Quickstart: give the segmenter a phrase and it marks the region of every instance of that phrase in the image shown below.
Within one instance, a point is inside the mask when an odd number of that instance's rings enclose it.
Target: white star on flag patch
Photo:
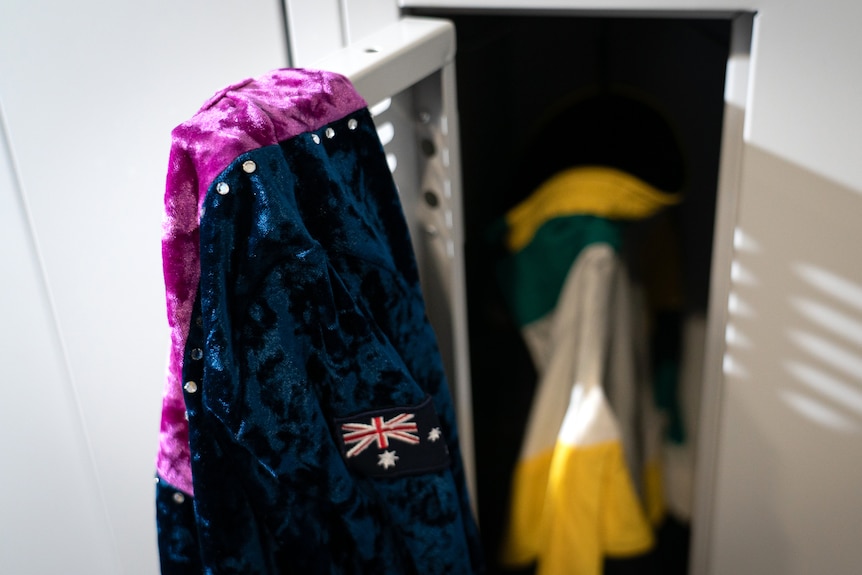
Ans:
[[[441,438],[442,433],[439,427],[434,427],[428,434],[428,438],[427,436],[428,441],[434,442]]]
[[[394,467],[399,457],[397,456],[395,451],[385,451],[378,455],[378,465],[384,467],[382,468],[387,469],[390,467]]]
[[[448,450],[437,415],[430,397],[417,406],[389,408],[360,413],[335,420],[338,440],[345,460],[351,469],[365,475],[378,477],[422,473],[445,468],[449,465]]]

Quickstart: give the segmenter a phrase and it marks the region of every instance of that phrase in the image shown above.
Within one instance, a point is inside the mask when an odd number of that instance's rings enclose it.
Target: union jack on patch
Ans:
[[[335,436],[345,461],[351,469],[363,475],[374,477],[392,477],[429,472],[447,468],[450,464],[448,448],[443,436],[441,425],[431,398],[427,397],[425,401],[417,405],[384,408],[355,414],[334,420]]]
[[[414,445],[421,443],[417,434],[418,430],[417,423],[411,421],[415,418],[415,413],[401,413],[387,420],[383,416],[371,417],[370,424],[356,423],[346,423],[341,425],[345,445],[355,444],[344,454],[349,458],[359,455],[376,441],[378,449],[388,449],[390,440],[395,440]]]

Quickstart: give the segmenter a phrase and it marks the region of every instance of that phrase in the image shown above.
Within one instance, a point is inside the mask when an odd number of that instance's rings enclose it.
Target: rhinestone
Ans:
[[[190,355],[192,360],[198,361],[198,360],[202,359],[203,355],[203,351],[199,348],[194,348],[193,350],[192,348]]]
[[[188,393],[192,394],[196,392],[198,388],[198,386],[196,382],[192,380],[189,381],[184,384],[184,388]]]
[[[255,162],[251,160],[246,160],[248,161],[243,162],[242,167],[243,171],[246,173],[250,174],[254,172],[255,172],[257,167]]]
[[[348,120],[348,124],[347,125],[350,130],[355,130],[358,125],[358,121],[354,118],[352,118]]]
[[[173,500],[178,504],[182,504],[185,500],[185,497],[183,493],[179,492],[175,492],[173,496]]]
[[[311,137],[313,141],[315,144],[319,144],[320,142],[320,137],[316,134],[312,134]]]
[[[216,191],[221,195],[225,195],[229,193],[230,190],[230,186],[225,182],[219,182],[216,187]]]
[[[326,129],[325,134],[328,139],[330,139],[334,137],[335,136],[335,132],[333,128],[330,127]]]

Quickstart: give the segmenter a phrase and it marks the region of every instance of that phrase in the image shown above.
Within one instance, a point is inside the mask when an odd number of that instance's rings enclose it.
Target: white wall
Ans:
[[[0,343],[4,398],[0,405],[0,454],[3,463],[2,484],[0,491],[0,573],[49,573],[61,566],[73,573],[108,573],[116,571],[116,558],[93,467],[73,388],[69,384],[63,351],[58,341],[49,296],[45,291],[41,271],[4,137],[0,142],[0,265],[4,272],[3,296],[0,300]],[[45,544],[69,541],[46,552]]]
[[[281,0],[284,6],[288,25],[292,65],[299,67],[308,66],[347,45],[363,38],[398,20],[399,12],[396,0]]]
[[[211,94],[223,86],[286,64],[286,47],[278,1],[141,2],[84,0],[77,2],[12,0],[4,2],[0,14],[0,108],[4,117],[0,154],[0,264],[4,270],[0,284],[0,369],[5,395],[0,405],[0,573],[151,574],[159,572],[155,541],[153,472],[158,438],[160,401],[168,348],[160,249],[162,205],[171,128],[192,115]]]

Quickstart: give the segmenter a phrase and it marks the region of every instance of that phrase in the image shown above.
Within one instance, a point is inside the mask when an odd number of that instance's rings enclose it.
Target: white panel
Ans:
[[[70,384],[56,330],[25,208],[20,196],[6,142],[0,109],[0,246],[0,269],[4,269],[3,292],[0,300],[0,366],[5,395],[0,403],[0,458],[3,468],[0,497],[0,573],[23,575],[51,573],[82,573],[110,575],[117,572],[118,562],[86,439],[74,390]]]
[[[346,44],[346,38],[343,29],[343,12],[339,0],[283,0],[286,13],[291,55],[291,65],[295,67],[307,67],[313,62],[340,48]]]
[[[23,1],[5,2],[0,23],[0,85],[10,141],[18,164],[22,194],[27,202],[69,368],[68,384],[77,395],[121,564],[105,573],[157,573],[152,475],[158,438],[160,401],[169,343],[165,312],[160,247],[163,192],[172,127],[191,116],[218,88],[287,63],[281,14],[277,3],[233,0],[175,2],[96,1],[32,3]],[[53,470],[51,491],[70,495],[69,501],[86,501],[87,492],[68,479],[59,460]],[[28,401],[17,408],[36,422],[44,406]],[[64,542],[51,527],[40,543],[50,550]],[[4,511],[0,517],[4,529],[12,529],[25,518]],[[0,301],[14,301],[20,290],[4,281]],[[43,457],[34,441],[31,457]],[[21,494],[21,498],[36,497],[42,490]],[[91,572],[68,569],[41,572]],[[46,354],[60,353],[56,343]]]
[[[347,45],[364,38],[397,21],[399,17],[399,11],[395,0],[283,0],[286,12],[292,60],[291,65],[299,67],[306,67]]]
[[[862,132],[862,112],[859,107],[862,96],[862,68],[858,59],[862,49],[858,26],[862,18],[862,3],[855,0],[829,0],[825,2],[785,2],[771,0],[760,16],[750,138],[760,146],[780,156],[847,186],[862,189],[862,163],[858,160],[862,146],[858,135]]]
[[[862,113],[859,108],[862,73],[858,60],[862,45],[854,24],[862,15],[860,3],[831,0],[827,2],[769,2],[758,12],[747,113],[740,199],[737,222],[729,317],[736,333],[727,347],[722,403],[709,572],[714,575],[760,573],[802,574],[807,573],[841,574],[858,572],[862,557],[858,535],[862,530],[862,436],[862,418],[856,409],[862,388],[858,366],[862,365],[862,346],[849,335],[862,320],[860,310],[845,295],[862,293],[862,268],[856,246],[862,245],[862,170],[859,159]]]
[[[737,232],[735,267],[746,272],[734,274],[731,291],[734,303],[728,315],[735,329],[727,345],[717,474],[715,478],[714,528],[710,574],[780,573],[789,575],[853,573],[862,561],[859,535],[862,531],[862,407],[862,342],[858,339],[862,322],[862,269],[855,246],[862,245],[862,198],[858,190],[845,187],[751,144],[742,158],[745,166]]]
[[[346,40],[348,44],[364,38],[382,28],[398,21],[399,11],[396,2],[392,0],[341,0],[343,7],[347,27]]]

